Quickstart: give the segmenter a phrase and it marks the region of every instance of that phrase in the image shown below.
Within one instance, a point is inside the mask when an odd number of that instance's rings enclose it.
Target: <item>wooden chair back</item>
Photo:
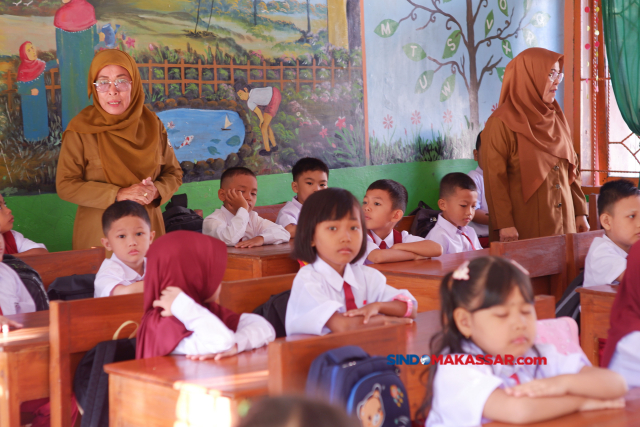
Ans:
[[[223,306],[237,313],[251,313],[256,308],[267,301],[271,296],[291,289],[296,273],[284,275],[244,280],[222,282],[218,303]]]
[[[581,233],[575,233],[567,234],[567,273],[568,285],[576,277],[585,266],[585,262],[590,246],[595,238],[604,236],[604,230],[598,230]]]
[[[284,207],[285,203],[278,204],[262,206],[257,206],[252,209],[261,217],[270,221],[275,222],[278,214],[280,210]]]
[[[415,215],[408,215],[410,216],[405,216],[398,222],[394,228],[400,232],[405,231],[409,232],[415,217]]]
[[[57,252],[41,255],[31,255],[23,256],[17,255],[22,260],[38,272],[42,278],[45,289],[57,278],[77,274],[96,274],[105,258],[105,247],[96,247],[91,249]]]
[[[599,214],[598,216],[597,202],[600,194],[590,194],[589,197],[588,207],[589,213],[589,225],[591,230],[594,231],[601,230],[602,228],[600,221]]]

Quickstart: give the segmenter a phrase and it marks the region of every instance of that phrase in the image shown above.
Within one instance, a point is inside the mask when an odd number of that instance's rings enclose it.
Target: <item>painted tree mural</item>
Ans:
[[[423,30],[438,22],[444,22],[444,28],[451,33],[445,41],[441,59],[429,55],[419,43],[409,43],[403,46],[403,50],[409,60],[418,62],[426,59],[435,65],[435,69],[429,69],[420,74],[415,85],[415,93],[424,93],[430,88],[435,74],[442,69],[451,71],[451,75],[444,80],[440,89],[440,103],[450,98],[456,87],[456,74],[460,77],[468,92],[470,113],[469,117],[465,116],[469,128],[479,129],[479,112],[478,93],[483,80],[488,75],[493,75],[495,70],[501,81],[504,73],[503,56],[495,58],[496,54],[490,54],[489,47],[495,42],[501,43],[502,54],[511,60],[514,55],[509,38],[516,37],[521,33],[528,47],[534,47],[539,44],[531,27],[540,28],[545,27],[551,16],[541,11],[534,13],[528,23],[523,26],[534,0],[525,0],[521,16],[514,19],[516,7],[509,7],[509,0],[481,0],[474,6],[474,0],[466,0],[466,16],[453,16],[446,4],[452,0],[428,0],[425,5],[413,0],[406,0],[413,8],[409,14],[398,21],[385,18],[373,31],[382,38],[392,37],[402,23],[426,18],[426,23],[416,30]],[[477,34],[475,22],[484,17],[483,31]],[[496,25],[501,13],[506,16],[503,26]],[[462,44],[465,49],[459,49]]]

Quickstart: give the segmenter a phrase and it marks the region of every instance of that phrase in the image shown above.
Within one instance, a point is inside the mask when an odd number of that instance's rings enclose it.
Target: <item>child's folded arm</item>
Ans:
[[[261,347],[274,340],[276,336],[275,331],[271,324],[262,317],[258,315],[247,313],[242,313],[240,319],[236,333],[236,341],[238,348],[238,352]]]
[[[627,391],[627,385],[623,377],[619,374],[611,370],[589,366],[584,366],[579,373],[572,375],[568,375],[568,394],[595,398],[606,399],[617,398],[623,396]]]
[[[438,257],[442,255],[443,251],[442,245],[434,241],[428,240],[422,240],[422,241],[407,243],[400,243],[393,246],[393,248],[400,250],[409,252],[425,257]]]
[[[375,249],[367,255],[367,259],[373,263],[380,263],[399,262],[412,260],[416,260],[416,254],[411,252],[398,249],[394,248],[398,245],[394,245],[392,248],[383,250],[379,249]]]
[[[283,227],[277,224],[266,219],[262,218],[258,216],[259,226],[258,235],[263,237],[265,245],[273,244],[277,244],[284,243],[289,241],[291,237],[290,233]]]
[[[236,245],[241,240],[245,233],[247,225],[249,221],[249,213],[243,208],[239,208],[235,216],[228,225],[224,220],[214,217],[213,214],[208,216],[203,223],[203,234],[205,234],[223,241],[226,245],[231,246]]]

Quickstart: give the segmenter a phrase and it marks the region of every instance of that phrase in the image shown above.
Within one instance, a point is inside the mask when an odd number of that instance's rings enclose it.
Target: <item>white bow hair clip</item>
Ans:
[[[452,277],[454,280],[465,281],[469,280],[469,261],[466,261],[462,264],[453,272]]]

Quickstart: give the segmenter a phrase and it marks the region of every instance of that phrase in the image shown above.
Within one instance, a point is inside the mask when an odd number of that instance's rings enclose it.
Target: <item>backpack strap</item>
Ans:
[[[402,236],[401,232],[395,229],[393,229],[393,231],[394,245],[402,243]]]

